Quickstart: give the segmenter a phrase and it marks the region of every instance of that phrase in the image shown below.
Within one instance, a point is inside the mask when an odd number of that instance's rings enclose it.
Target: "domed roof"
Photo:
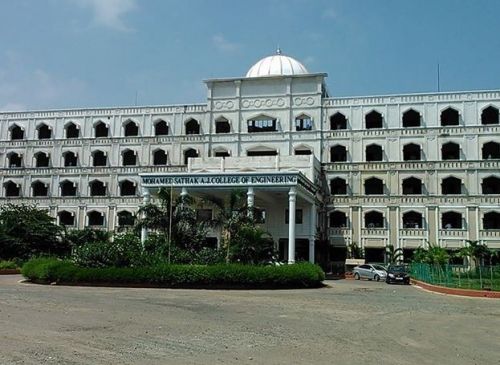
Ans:
[[[247,72],[246,77],[258,77],[294,75],[308,74],[309,73],[303,64],[291,57],[282,54],[280,49],[278,49],[275,55],[266,57],[260,60],[251,67]]]

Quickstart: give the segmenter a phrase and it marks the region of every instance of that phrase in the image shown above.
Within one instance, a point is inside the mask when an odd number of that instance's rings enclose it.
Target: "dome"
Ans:
[[[258,77],[277,76],[309,74],[309,73],[303,64],[291,57],[282,54],[278,48],[276,55],[269,56],[260,60],[251,67],[247,72],[246,77]]]

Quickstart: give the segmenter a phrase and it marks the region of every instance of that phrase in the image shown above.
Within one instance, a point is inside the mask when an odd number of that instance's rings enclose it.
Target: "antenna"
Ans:
[[[281,55],[282,53],[281,49],[279,45],[279,42],[277,46],[276,53],[277,55]]]

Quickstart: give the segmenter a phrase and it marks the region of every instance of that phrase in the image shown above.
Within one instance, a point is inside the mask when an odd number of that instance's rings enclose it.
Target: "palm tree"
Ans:
[[[467,245],[461,248],[459,252],[460,256],[468,258],[471,262],[473,267],[477,267],[481,265],[483,259],[489,255],[490,251],[487,246],[481,243],[477,240],[465,240]]]
[[[391,264],[395,264],[401,262],[403,257],[403,252],[402,248],[395,248],[394,245],[390,244],[386,246],[385,254],[386,254],[387,263]]]

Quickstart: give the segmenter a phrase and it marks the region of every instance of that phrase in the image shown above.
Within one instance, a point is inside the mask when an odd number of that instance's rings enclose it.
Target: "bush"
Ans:
[[[0,261],[0,270],[11,269],[17,269],[18,267],[18,265],[13,261]]]
[[[323,272],[319,266],[307,263],[278,266],[255,266],[235,264],[200,265],[172,265],[164,264],[146,267],[124,268],[111,267],[103,268],[81,268],[71,262],[49,258],[31,260],[22,267],[22,275],[35,282],[42,283],[56,282],[66,284],[122,285],[132,285],[182,288],[301,288],[320,287],[325,277]]]

